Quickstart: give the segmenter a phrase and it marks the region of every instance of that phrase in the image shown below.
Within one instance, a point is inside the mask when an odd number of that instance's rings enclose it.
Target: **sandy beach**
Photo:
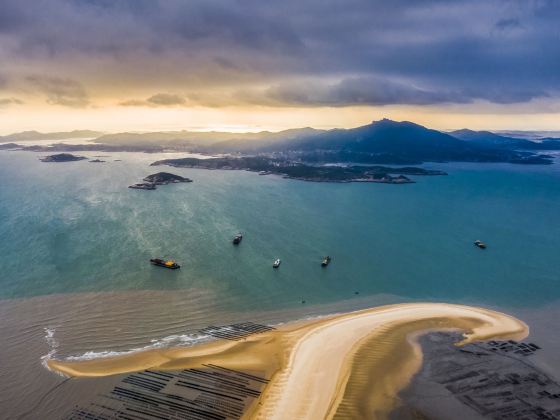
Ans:
[[[246,414],[246,418],[297,418],[308,419],[358,416],[368,413],[376,418],[385,418],[398,403],[397,393],[405,386],[421,364],[421,352],[415,342],[415,337],[427,331],[456,329],[465,332],[461,344],[494,338],[524,338],[528,333],[528,328],[523,322],[505,314],[481,308],[437,303],[412,303],[385,306],[283,325],[275,330],[251,336],[242,341],[217,341],[186,348],[158,349],[116,357],[81,361],[69,361],[52,359],[47,363],[50,369],[73,377],[96,377],[119,374],[147,369],[174,370],[212,364],[259,374],[271,379],[260,400]]]

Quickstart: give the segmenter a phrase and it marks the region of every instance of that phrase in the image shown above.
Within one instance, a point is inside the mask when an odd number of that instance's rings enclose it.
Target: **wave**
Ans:
[[[173,335],[158,339],[152,339],[151,344],[141,347],[120,351],[112,351],[108,350],[104,351],[89,351],[79,355],[73,355],[65,357],[64,360],[69,361],[91,360],[94,359],[112,357],[134,353],[152,349],[181,346],[179,347],[188,347],[210,341],[214,340],[214,337],[207,335],[199,334],[193,333],[195,334]]]
[[[209,335],[195,333],[191,334],[176,334],[164,337],[160,339],[152,339],[148,345],[127,350],[119,351],[114,350],[90,351],[77,355],[72,355],[57,359],[56,355],[59,345],[58,341],[55,338],[55,328],[45,328],[45,339],[50,349],[48,353],[41,357],[42,364],[49,370],[48,361],[54,359],[64,361],[75,361],[88,360],[113,357],[154,349],[169,347],[189,347],[198,344],[214,340],[216,339]]]
[[[52,359],[56,353],[59,344],[54,336],[55,332],[55,327],[44,327],[45,335],[45,339],[49,348],[49,352],[41,357],[41,364],[49,370],[51,370],[48,366],[48,361]],[[59,375],[61,374],[57,372]],[[65,375],[60,375],[63,376]]]
[[[174,334],[158,339],[152,339],[148,345],[120,351],[116,350],[105,350],[97,351],[91,350],[81,354],[75,355],[71,355],[59,358],[55,357],[59,346],[58,341],[54,338],[55,328],[45,328],[45,339],[51,350],[45,355],[41,357],[43,366],[50,370],[47,363],[49,360],[54,359],[61,361],[81,361],[115,357],[140,352],[148,350],[172,347],[188,347],[207,342],[217,340],[212,336],[198,333],[184,334]],[[307,321],[316,320],[340,314],[336,313],[319,315],[311,315],[306,317],[300,318],[296,321]],[[289,321],[285,322],[279,322],[271,324],[272,327],[278,327],[294,321]]]

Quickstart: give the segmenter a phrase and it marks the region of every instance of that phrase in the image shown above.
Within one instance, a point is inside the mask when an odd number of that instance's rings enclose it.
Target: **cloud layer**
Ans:
[[[282,2],[264,2],[256,0],[35,0],[32,5],[18,0],[3,0],[0,12],[0,59],[3,64],[0,87],[14,97],[20,92],[39,95],[50,104],[72,107],[88,107],[101,95],[123,105],[148,106],[218,106],[244,104],[275,106],[308,106],[465,104],[481,100],[499,104],[524,103],[536,98],[558,98],[560,82],[560,53],[557,23],[560,17],[560,2],[553,0],[473,0],[463,1],[425,0],[286,0]]]
[[[11,97],[7,97],[9,98],[0,98],[0,107],[2,107],[10,105],[22,105],[24,102],[21,100],[17,98]]]
[[[184,105],[188,102],[181,96],[176,94],[162,93],[158,93],[151,96],[145,100],[140,100],[134,99],[123,101],[119,103],[122,106],[179,106]]]
[[[49,104],[60,105],[72,107],[86,107],[89,103],[89,98],[83,86],[78,82],[74,80],[55,77],[48,77],[40,75],[27,76],[26,80],[30,85],[32,87],[42,92],[46,95],[46,99]]]

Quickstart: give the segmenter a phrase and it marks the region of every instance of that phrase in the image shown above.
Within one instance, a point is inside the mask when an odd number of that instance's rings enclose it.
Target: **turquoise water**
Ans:
[[[449,171],[449,177],[417,177],[417,184],[403,185],[308,183],[244,172],[210,171],[147,166],[162,156],[125,153],[111,156],[105,164],[93,164],[86,161],[56,164],[39,163],[37,154],[26,152],[0,152],[0,299],[60,293],[138,289],[198,289],[211,291],[225,308],[271,309],[299,305],[302,298],[309,303],[331,302],[361,295],[388,293],[408,298],[510,305],[533,305],[556,301],[560,296],[559,280],[560,266],[560,171],[557,166],[522,166],[499,164],[461,164],[431,165]],[[154,191],[129,190],[127,186],[161,169],[192,178],[194,183],[163,186]],[[182,264],[181,270],[173,271],[150,266],[149,258],[159,256],[175,258]],[[239,247],[232,246],[230,238],[240,230],[245,238]],[[328,254],[334,258],[327,270],[320,267],[321,257]],[[476,238],[489,243],[486,252],[471,245]],[[279,271],[270,267],[275,257],[283,260]]]

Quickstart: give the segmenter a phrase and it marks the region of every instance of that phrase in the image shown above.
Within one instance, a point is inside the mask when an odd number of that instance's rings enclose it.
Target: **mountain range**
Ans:
[[[11,134],[4,136],[0,136],[0,142],[16,142],[44,140],[61,140],[72,139],[95,138],[103,135],[103,132],[88,130],[74,130],[67,132],[57,132],[43,133],[36,131],[25,131]]]
[[[308,129],[304,132],[293,130],[292,136],[284,135],[272,140],[258,142],[234,139],[213,144],[206,150],[252,153],[270,153],[279,152],[304,154],[306,160],[350,161],[372,163],[400,163],[405,164],[429,161],[469,161],[492,162],[533,163],[544,163],[549,159],[534,152],[545,150],[560,150],[560,141],[556,139],[549,139],[539,142],[497,135],[491,132],[462,130],[446,133],[428,128],[414,123],[405,121],[400,122],[384,119],[370,124],[350,129],[338,129],[323,131]]]
[[[501,135],[487,131],[476,131],[465,129],[452,131],[450,134],[455,137],[481,147],[503,149],[526,150],[556,150],[560,149],[560,139],[550,138],[542,138],[538,141],[534,141],[526,139]]]
[[[165,132],[100,134],[92,131],[84,130],[65,133],[52,133],[24,132],[2,137],[0,141],[23,141],[33,139],[55,139],[85,137],[95,137],[87,148],[76,146],[75,150],[142,150],[150,152],[168,150],[205,153],[234,153],[247,155],[264,154],[282,154],[310,162],[343,162],[407,164],[435,161],[508,162],[515,163],[552,163],[551,158],[541,152],[548,150],[560,150],[560,138],[547,138],[536,141],[503,135],[487,131],[476,131],[465,129],[449,132],[444,132],[428,128],[412,122],[383,119],[363,126],[347,129],[320,130],[311,128],[291,129],[278,132],[265,131],[253,133],[171,131]]]

